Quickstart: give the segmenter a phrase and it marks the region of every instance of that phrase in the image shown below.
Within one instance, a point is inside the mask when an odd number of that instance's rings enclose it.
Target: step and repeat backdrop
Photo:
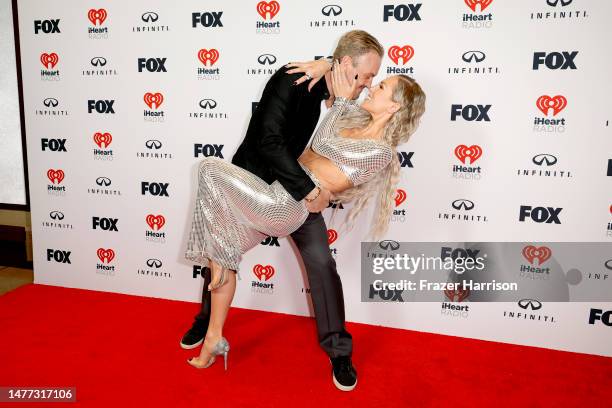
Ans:
[[[427,94],[427,110],[419,129],[410,142],[398,148],[402,179],[395,197],[396,206],[384,246],[402,242],[439,242],[442,253],[454,253],[465,242],[518,242],[522,245],[515,279],[553,286],[561,293],[550,302],[533,295],[513,302],[477,302],[465,293],[440,292],[438,301],[411,302],[383,291],[370,290],[363,302],[359,253],[369,227],[370,212],[349,232],[340,227],[350,205],[338,209],[333,221],[330,208],[326,210],[329,244],[342,278],[348,321],[612,356],[612,302],[574,302],[573,291],[612,293],[612,143],[609,72],[612,60],[609,50],[611,2],[566,0],[327,1],[272,0],[210,1],[58,1],[50,2],[18,1],[18,6],[33,233],[35,282],[45,284],[198,302],[202,287],[201,268],[183,259],[194,205],[197,163],[206,156],[230,159],[241,141],[267,79],[287,62],[331,55],[339,37],[348,30],[363,29],[376,36],[386,50],[376,81],[395,73],[405,73],[417,79]],[[244,257],[234,306],[302,315],[311,315],[307,278],[297,251],[290,239],[269,237]],[[601,250],[585,255],[554,245],[560,242],[597,242]],[[188,327],[193,316],[177,316]]]

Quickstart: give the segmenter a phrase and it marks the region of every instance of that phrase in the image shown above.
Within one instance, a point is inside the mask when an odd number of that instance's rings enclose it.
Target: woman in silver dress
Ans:
[[[405,75],[390,76],[370,89],[369,95],[360,106],[349,99],[355,92],[356,81],[349,79],[343,66],[334,61],[332,72],[332,86],[335,100],[317,130],[310,145],[297,160],[318,187],[331,191],[336,202],[354,202],[346,221],[349,228],[372,196],[379,195],[378,208],[372,223],[371,235],[378,238],[386,231],[393,206],[393,200],[399,177],[399,166],[396,149],[398,145],[406,142],[416,129],[425,108],[425,95],[416,81]],[[202,160],[199,166],[199,183],[191,231],[185,258],[211,268],[212,281],[208,289],[212,291],[211,317],[200,355],[189,360],[189,364],[199,368],[209,367],[218,355],[223,355],[226,369],[229,344],[221,334],[236,288],[236,274],[228,271],[238,272],[242,254],[257,245],[267,236],[283,237],[293,233],[309,216],[305,201],[297,202],[277,180],[270,185],[250,172],[221,159],[210,157]]]

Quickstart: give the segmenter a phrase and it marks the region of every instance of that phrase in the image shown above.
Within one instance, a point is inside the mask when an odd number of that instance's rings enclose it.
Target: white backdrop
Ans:
[[[399,241],[521,241],[533,243],[552,241],[611,242],[612,136],[608,125],[610,84],[609,20],[612,2],[577,0],[483,0],[334,2],[285,0],[258,5],[256,0],[229,2],[98,1],[88,2],[61,0],[53,2],[18,1],[33,230],[35,281],[39,283],[199,302],[202,283],[197,267],[183,260],[193,206],[197,161],[212,153],[229,161],[244,135],[252,109],[270,75],[286,62],[330,55],[340,34],[352,29],[366,29],[380,40],[386,52],[377,81],[399,67],[417,79],[427,94],[427,111],[413,140],[399,149],[405,158],[396,211],[387,238]],[[424,303],[361,303],[358,250],[368,228],[369,216],[351,233],[340,232],[330,245],[343,281],[348,321],[612,356],[609,319],[590,321],[591,309],[612,310],[611,303],[546,303],[538,310],[523,310],[519,304],[465,302],[463,311],[447,314],[443,301]],[[243,260],[234,306],[303,315],[311,314],[305,275],[290,240],[280,239],[252,250]],[[574,258],[561,268],[582,268],[582,280],[571,287],[586,285],[612,291],[610,252],[586,266]],[[518,219],[521,206],[561,208],[558,224]],[[481,221],[446,220],[444,216],[461,214],[478,215]],[[452,208],[458,198],[471,201],[472,210]],[[273,277],[257,276],[258,264],[274,272]],[[398,49],[413,55],[407,62],[396,58]],[[469,173],[452,173],[455,164],[471,168]],[[253,282],[272,284],[272,288],[253,290]],[[546,120],[554,125],[534,126],[534,122]]]

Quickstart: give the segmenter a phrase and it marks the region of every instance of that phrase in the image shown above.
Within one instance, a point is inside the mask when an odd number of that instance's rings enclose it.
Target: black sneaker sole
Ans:
[[[195,343],[190,345],[191,344],[186,344],[181,341],[180,346],[183,349],[189,350],[197,347],[203,343],[204,338],[202,338],[202,339]]]

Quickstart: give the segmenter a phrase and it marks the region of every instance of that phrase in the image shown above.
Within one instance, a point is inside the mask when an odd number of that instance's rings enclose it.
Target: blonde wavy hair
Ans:
[[[382,140],[392,147],[393,155],[391,163],[382,170],[372,179],[335,195],[335,203],[341,203],[354,202],[345,220],[344,226],[347,231],[353,228],[357,216],[367,205],[371,197],[377,194],[379,198],[373,219],[370,234],[372,238],[377,239],[383,236],[388,228],[390,218],[395,203],[394,199],[400,176],[400,165],[396,148],[400,144],[406,143],[418,127],[420,119],[425,110],[425,94],[417,82],[413,79],[405,75],[397,75],[398,79],[392,94],[392,99],[400,105],[400,109],[396,111],[384,128]],[[372,119],[370,113],[362,109],[357,109],[346,113],[337,121],[336,130],[365,127]],[[332,221],[338,209],[337,205],[332,214]]]

